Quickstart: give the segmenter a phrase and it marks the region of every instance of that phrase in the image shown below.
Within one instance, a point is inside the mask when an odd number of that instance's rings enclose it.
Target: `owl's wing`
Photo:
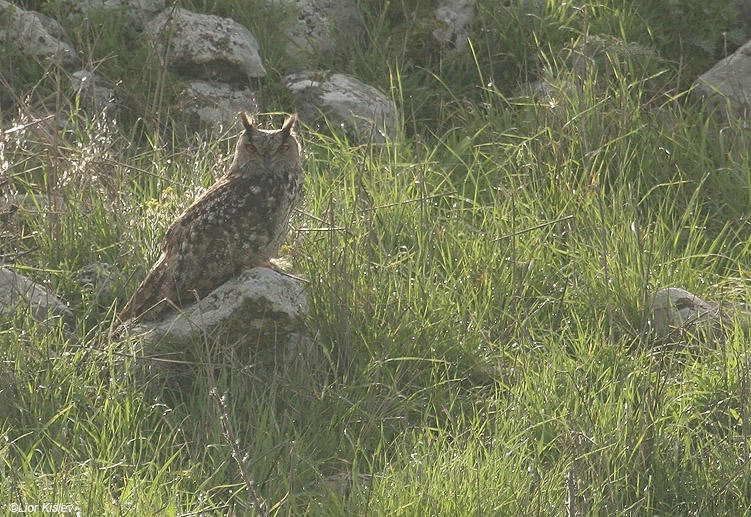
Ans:
[[[168,292],[170,272],[166,254],[162,254],[141,283],[125,306],[118,315],[118,319],[122,322],[136,318],[154,320],[162,313],[169,308],[170,304],[167,300],[170,296]]]
[[[223,191],[227,182],[225,178],[217,182],[190,205],[172,224],[165,233],[163,240],[163,252],[166,252],[177,244],[189,239],[191,229],[202,224],[201,219],[207,219],[212,210],[215,210],[221,199]]]
[[[191,205],[172,226],[168,231],[165,240],[185,248],[196,246],[205,250],[209,256],[221,257],[223,248],[229,248],[231,254],[242,252],[252,254],[263,250],[280,230],[279,225],[280,213],[288,212],[286,207],[289,203],[274,178],[269,176],[253,176],[246,178],[226,178],[216,184]]]

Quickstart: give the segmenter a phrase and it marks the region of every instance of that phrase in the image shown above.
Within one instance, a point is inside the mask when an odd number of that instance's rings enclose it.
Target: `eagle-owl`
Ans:
[[[269,260],[276,257],[286,233],[291,212],[301,197],[303,184],[300,143],[296,133],[297,117],[293,115],[287,118],[280,130],[260,130],[248,114],[243,113],[240,118],[244,129],[239,136],[233,161],[227,173],[213,185],[178,217],[165,234],[161,255],[119,315],[120,322],[136,318],[140,320],[154,320],[171,309],[189,304],[205,296],[240,271],[259,266],[270,266]]]

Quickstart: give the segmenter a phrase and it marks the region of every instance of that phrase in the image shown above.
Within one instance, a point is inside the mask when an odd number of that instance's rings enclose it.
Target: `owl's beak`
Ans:
[[[263,159],[264,165],[265,167],[269,167],[271,163],[271,158],[270,153],[267,152],[263,154]]]

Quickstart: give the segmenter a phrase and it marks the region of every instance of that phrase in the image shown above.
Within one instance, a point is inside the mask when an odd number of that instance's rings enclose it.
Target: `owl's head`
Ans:
[[[299,168],[301,147],[296,131],[297,117],[294,113],[286,119],[280,130],[265,130],[257,127],[252,117],[246,113],[241,113],[241,120],[244,130],[239,137],[236,148],[235,161],[229,172],[244,175],[252,175],[289,169],[291,165]]]

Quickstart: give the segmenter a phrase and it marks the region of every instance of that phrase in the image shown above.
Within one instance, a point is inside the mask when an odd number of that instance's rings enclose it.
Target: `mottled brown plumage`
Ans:
[[[241,117],[244,128],[238,139],[234,159],[227,173],[190,206],[169,228],[163,240],[162,254],[119,315],[120,322],[132,319],[154,320],[175,307],[181,307],[205,296],[240,271],[258,266],[268,266],[270,259],[276,257],[286,233],[291,212],[301,197],[303,181],[301,161],[301,148],[295,129],[297,119],[295,115],[288,118],[281,129],[271,131],[258,129],[246,113]]]

